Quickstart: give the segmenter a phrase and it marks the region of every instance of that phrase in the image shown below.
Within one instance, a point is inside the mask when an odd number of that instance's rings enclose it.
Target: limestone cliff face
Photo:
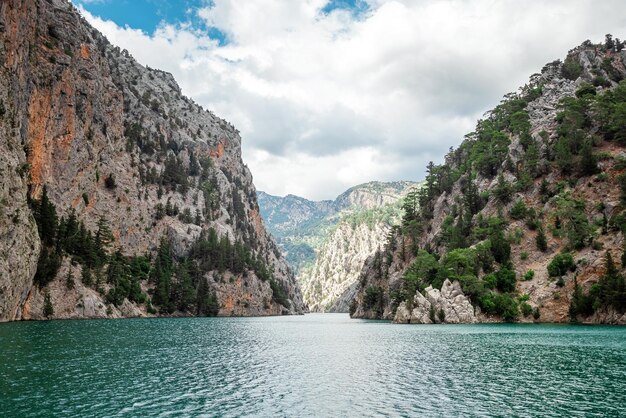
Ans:
[[[432,285],[426,288],[423,295],[418,290],[410,304],[406,302],[401,302],[396,311],[394,318],[394,323],[432,324],[433,323],[448,323],[452,324],[465,323],[473,323],[477,322],[473,306],[468,298],[464,294],[458,281],[452,283],[448,280],[444,280],[441,290],[432,288]]]
[[[516,278],[512,295],[510,319],[525,322],[567,322],[573,319],[595,323],[626,323],[626,314],[607,306],[606,298],[596,297],[596,312],[589,316],[590,306],[570,310],[577,293],[588,294],[606,273],[607,255],[611,254],[623,275],[625,266],[618,262],[624,251],[624,230],[620,224],[624,211],[623,162],[626,152],[623,141],[612,136],[618,126],[609,127],[606,117],[617,121],[620,116],[606,116],[608,112],[623,106],[622,92],[612,98],[616,105],[601,106],[601,97],[623,88],[626,71],[626,50],[594,44],[588,41],[569,52],[566,60],[549,63],[516,94],[508,95],[500,108],[488,113],[480,131],[470,134],[459,148],[447,155],[444,165],[428,168],[433,174],[426,182],[421,202],[427,204],[417,214],[413,224],[414,234],[396,232],[381,252],[369,258],[363,266],[351,311],[353,317],[395,319],[399,322],[429,322],[424,318],[422,294],[414,295],[418,312],[409,310],[404,299],[414,296],[402,294],[409,268],[414,265],[416,248],[436,255],[439,265],[444,267],[452,248],[469,249],[462,255],[481,254],[477,248],[489,241],[487,219],[504,219],[503,235],[510,246],[510,265],[476,266],[457,274],[471,294],[477,321],[500,321],[503,316],[481,312],[479,295],[484,295],[494,270],[511,268]],[[551,277],[547,266],[562,252],[571,253],[574,264],[571,269]],[[536,242],[541,230],[547,237],[544,250]],[[456,272],[440,272],[436,280],[451,278]],[[506,114],[505,108],[520,104],[524,106]],[[421,272],[416,278],[425,284],[427,274]],[[493,290],[492,296],[510,291]],[[507,125],[507,118],[518,120]]]
[[[241,160],[241,138],[234,127],[184,96],[171,74],[141,66],[126,52],[112,45],[85,21],[67,1],[15,0],[0,4],[0,122],[0,167],[2,179],[0,186],[0,320],[42,317],[42,295],[46,290],[51,294],[56,317],[102,316],[86,314],[86,304],[104,305],[101,295],[80,285],[70,292],[57,288],[62,274],[69,274],[61,268],[58,279],[45,290],[32,287],[40,246],[33,217],[27,206],[27,194],[38,200],[45,184],[51,202],[55,205],[59,216],[66,216],[72,209],[88,230],[95,231],[98,221],[106,217],[114,238],[113,248],[120,248],[124,255],[153,254],[163,236],[170,240],[175,257],[183,257],[195,239],[210,227],[233,242],[240,242],[272,268],[275,279],[286,291],[291,302],[289,309],[273,301],[271,285],[252,273],[243,275],[205,273],[219,300],[221,315],[258,315],[301,312],[305,306],[291,272],[261,220],[251,173]],[[111,316],[146,315],[145,307],[127,309],[115,306],[108,310]],[[163,207],[176,208],[176,212],[163,214]],[[72,274],[80,275],[80,266],[74,266]]]
[[[370,224],[358,222],[341,221],[333,231],[326,238],[325,242],[319,249],[312,265],[304,267],[298,274],[298,279],[301,285],[304,299],[312,311],[338,311],[347,312],[347,308],[340,309],[335,306],[335,302],[358,278],[362,265],[366,258],[377,250],[384,242],[392,226],[382,220],[377,220]]]
[[[304,300],[312,311],[348,312],[352,292],[364,261],[383,245],[392,226],[400,220],[400,198],[416,183],[408,182],[371,182],[351,188],[332,201],[314,202],[292,195],[281,198],[260,192],[259,199],[262,213],[270,229],[278,238],[279,243],[297,274],[297,279],[301,286]]]

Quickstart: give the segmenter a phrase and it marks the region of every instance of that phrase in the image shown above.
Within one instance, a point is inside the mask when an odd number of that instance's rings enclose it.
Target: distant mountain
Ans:
[[[305,301],[313,311],[325,311],[334,310],[347,312],[349,302],[336,304],[341,295],[353,285],[365,260],[377,250],[385,241],[392,224],[397,223],[401,216],[401,197],[417,183],[403,181],[399,182],[372,182],[352,187],[334,200],[312,201],[293,195],[282,197],[273,196],[261,191],[257,193],[261,216],[265,219],[268,229],[273,235],[295,273],[302,290]]]

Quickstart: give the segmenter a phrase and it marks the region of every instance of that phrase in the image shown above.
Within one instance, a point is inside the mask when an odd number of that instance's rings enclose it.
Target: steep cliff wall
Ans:
[[[261,221],[252,176],[241,160],[241,139],[236,128],[184,97],[171,74],[141,66],[126,52],[112,45],[80,16],[70,3],[60,0],[16,0],[0,4],[0,75],[2,108],[0,123],[3,139],[0,150],[2,166],[0,240],[3,258],[0,262],[0,319],[42,318],[46,292],[55,307],[53,317],[145,315],[152,308],[147,304],[109,303],[104,296],[116,283],[103,279],[101,286],[62,286],[69,274],[80,282],[86,266],[67,249],[61,251],[62,265],[53,281],[42,286],[31,286],[41,248],[35,221],[26,201],[29,193],[35,213],[45,185],[49,201],[55,206],[58,219],[75,215],[90,233],[97,235],[103,218],[113,237],[106,250],[109,255],[119,249],[124,257],[148,255],[152,260],[163,236],[169,243],[169,251],[176,265],[185,259],[196,240],[214,230],[218,238],[227,237],[234,255],[236,242],[248,251],[245,256],[228,258],[217,271],[214,261],[204,263],[203,271],[192,280],[197,291],[202,277],[219,300],[219,315],[258,315],[300,312],[304,308],[300,293],[288,266]],[[140,285],[149,296],[160,282],[156,273]],[[171,292],[184,275],[171,273]],[[107,261],[94,274],[107,275]],[[85,315],[85,304],[100,308]],[[197,253],[191,262],[200,266],[202,255]],[[289,300],[274,295],[282,288]],[[245,267],[233,265],[242,258]],[[259,271],[270,270],[272,279]]]
[[[402,227],[388,241],[385,248],[370,258],[363,268],[351,312],[354,317],[393,319],[400,304],[404,319],[428,287],[439,289],[446,279],[459,282],[474,306],[478,320],[566,322],[570,321],[626,323],[626,286],[624,280],[624,212],[626,143],[624,137],[626,92],[626,50],[608,37],[606,44],[593,44],[589,41],[570,51],[565,60],[549,63],[517,93],[507,95],[500,105],[488,113],[457,150],[452,151],[442,166],[430,165],[424,188],[406,202],[415,209],[405,217]]]
[[[364,261],[384,244],[392,226],[400,221],[401,215],[400,199],[415,183],[410,182],[371,182],[353,187],[331,201],[312,202],[297,196],[276,197],[260,192],[259,199],[262,213],[273,233],[278,236],[279,244],[296,272],[303,294],[304,300],[312,311],[347,312],[351,299],[350,295]]]

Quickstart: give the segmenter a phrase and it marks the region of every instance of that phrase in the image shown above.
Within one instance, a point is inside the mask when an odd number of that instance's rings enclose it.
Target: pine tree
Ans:
[[[90,287],[93,283],[93,277],[91,271],[88,267],[83,266],[82,277],[82,281],[85,286]]]
[[[49,292],[46,291],[44,295],[44,300],[43,315],[47,318],[48,318],[54,314],[54,311],[51,299]]]
[[[513,192],[509,182],[506,181],[502,173],[499,174],[496,187],[494,189],[494,195],[497,202],[503,205],[509,202],[511,198]]]
[[[167,239],[163,238],[158,249],[153,269],[151,273],[151,280],[156,284],[153,300],[155,304],[160,306],[161,310],[166,313],[169,313],[173,312],[174,308],[170,298],[171,294],[171,279],[173,271],[173,261],[170,244]]]
[[[99,220],[97,225],[98,229],[95,235],[95,245],[97,250],[105,254],[108,247],[110,245],[114,238],[107,221],[105,217],[101,216]]]
[[[49,200],[47,192],[47,186],[44,185],[41,198],[38,205],[36,205],[35,212],[40,237],[45,246],[51,246],[54,244],[56,237],[58,222],[55,206]]]
[[[544,232],[543,227],[540,227],[536,238],[536,243],[537,247],[540,251],[545,252],[547,249],[547,240]]]
[[[583,175],[589,176],[598,173],[597,159],[593,153],[591,145],[589,142],[586,142],[581,151],[580,170]]]

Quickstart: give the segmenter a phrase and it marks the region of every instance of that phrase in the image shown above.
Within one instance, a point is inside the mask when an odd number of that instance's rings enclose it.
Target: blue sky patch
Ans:
[[[368,11],[369,7],[368,3],[364,0],[330,0],[327,4],[321,11],[326,14],[338,9],[344,10],[351,11],[354,16],[357,17]]]
[[[228,42],[226,34],[214,27],[208,27],[203,20],[198,17],[197,10],[211,4],[211,0],[74,0],[75,4],[81,6],[92,14],[106,20],[111,20],[121,27],[129,26],[134,29],[139,29],[151,35],[163,21],[172,25],[190,23],[195,30],[205,31],[210,38],[218,41],[221,47]]]

